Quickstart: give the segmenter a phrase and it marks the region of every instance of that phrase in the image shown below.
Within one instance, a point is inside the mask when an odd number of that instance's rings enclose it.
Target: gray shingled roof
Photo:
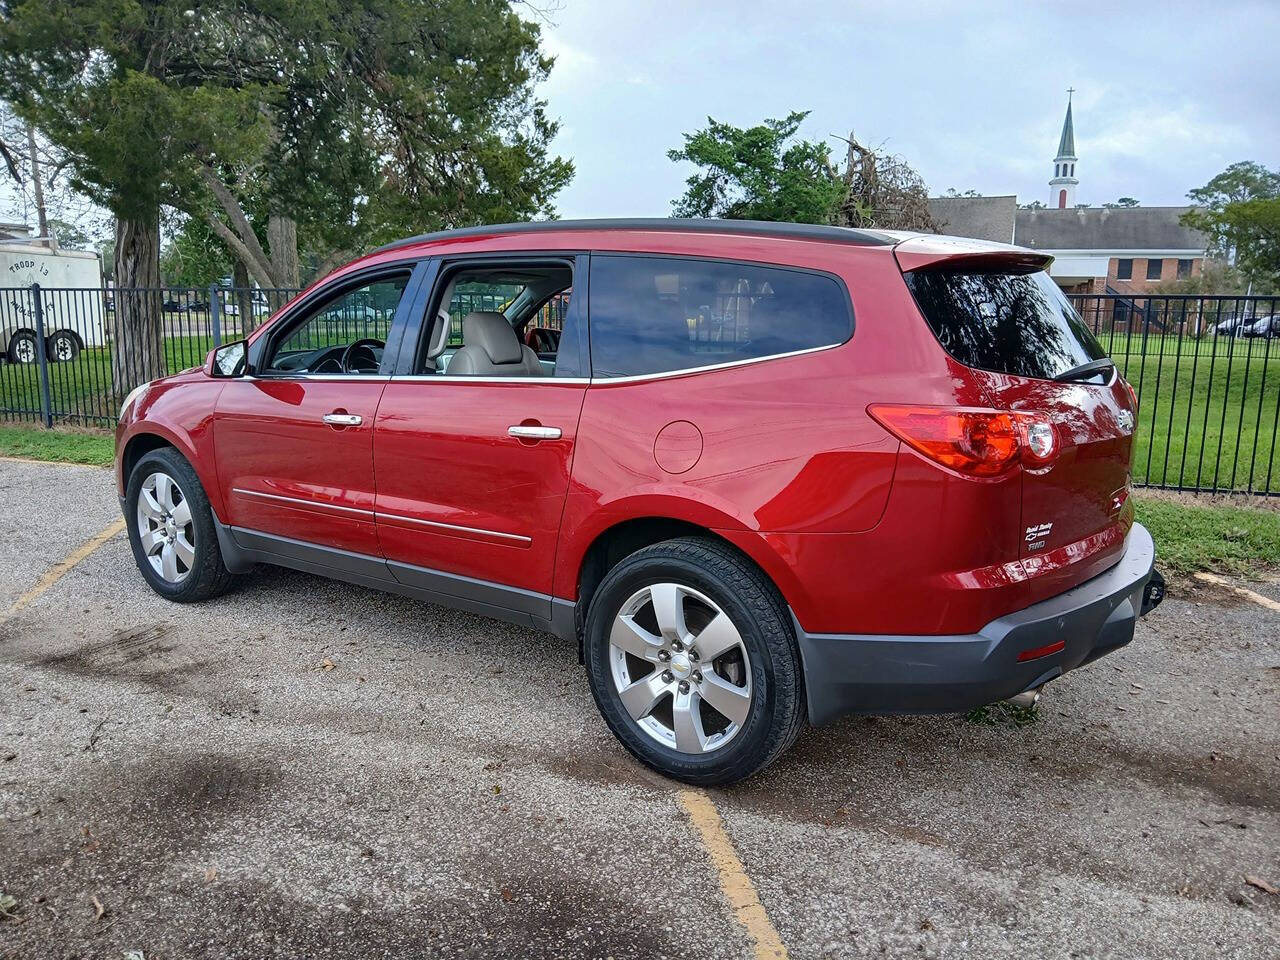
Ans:
[[[1074,139],[1072,115],[1072,107],[1069,100],[1056,159],[1067,157],[1075,157]]]
[[[1014,243],[1021,246],[1051,250],[1164,250],[1205,249],[1208,240],[1201,232],[1182,226],[1178,221],[1191,207],[1175,207],[1056,209],[1017,210]]]
[[[1016,196],[1011,195],[990,197],[950,197],[932,198],[928,200],[928,209],[942,234],[1003,243],[1013,243],[1015,222]]]

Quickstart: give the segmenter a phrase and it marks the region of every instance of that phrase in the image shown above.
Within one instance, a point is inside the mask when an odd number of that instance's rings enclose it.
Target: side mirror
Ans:
[[[243,376],[246,372],[247,350],[247,341],[240,340],[220,346],[210,352],[206,361],[206,371],[209,376],[217,378],[235,378]]]

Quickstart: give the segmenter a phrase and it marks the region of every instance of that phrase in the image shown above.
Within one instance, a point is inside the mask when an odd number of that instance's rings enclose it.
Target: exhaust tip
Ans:
[[[1028,690],[1006,700],[1005,702],[1020,708],[1027,709],[1034,708],[1039,702],[1043,688],[1043,684]]]

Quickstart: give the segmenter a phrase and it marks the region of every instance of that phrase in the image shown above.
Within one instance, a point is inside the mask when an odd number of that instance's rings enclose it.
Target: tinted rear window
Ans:
[[[591,262],[589,326],[593,376],[612,377],[661,373],[769,356],[842,343],[851,336],[853,322],[850,301],[842,285],[829,276],[800,271],[727,262],[659,257],[594,255]]]
[[[907,283],[931,329],[952,358],[968,366],[1024,377],[1050,379],[1074,367],[1107,356],[1077,312],[1045,271],[1021,272],[954,272],[943,270],[923,270],[906,274]]]

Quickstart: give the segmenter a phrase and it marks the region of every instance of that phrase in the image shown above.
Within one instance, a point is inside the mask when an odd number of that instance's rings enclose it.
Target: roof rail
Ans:
[[[662,232],[728,233],[743,235],[823,240],[857,245],[890,246],[902,239],[884,232],[825,225],[743,220],[678,218],[622,218],[539,221],[466,227],[418,235],[387,244],[372,252],[379,253],[421,243],[447,239],[508,234],[547,233],[570,230],[642,230]]]

